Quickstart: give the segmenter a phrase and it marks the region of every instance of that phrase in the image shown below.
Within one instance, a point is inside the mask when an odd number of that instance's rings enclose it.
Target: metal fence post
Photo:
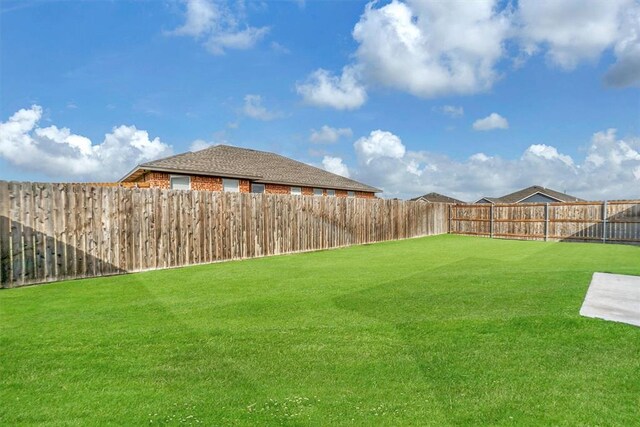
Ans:
[[[607,210],[608,203],[606,199],[603,203],[602,208],[602,242],[606,244],[607,238]]]
[[[544,227],[545,233],[545,241],[548,241],[549,229],[549,203],[546,203],[545,206],[544,217],[545,223],[545,229]]]

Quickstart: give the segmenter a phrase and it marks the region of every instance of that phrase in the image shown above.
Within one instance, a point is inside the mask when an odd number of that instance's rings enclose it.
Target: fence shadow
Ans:
[[[578,241],[610,243],[640,245],[640,202],[629,202],[624,204],[620,203],[607,204],[604,208],[606,212],[603,220],[602,218],[595,224],[588,225],[567,237],[560,239],[560,241]]]
[[[0,288],[9,288],[34,283],[41,283],[88,277],[101,276],[126,273],[127,271],[99,257],[90,254],[81,247],[92,244],[88,239],[70,244],[19,222],[13,221],[4,216],[0,216],[0,230],[8,230],[15,239],[22,241],[22,246],[7,245],[7,236],[1,236],[3,247],[0,257]]]
[[[445,205],[391,200],[239,193],[98,187],[72,184],[0,182],[0,287],[12,287],[51,281],[99,276],[290,253],[311,251],[367,243],[447,233],[447,210]]]

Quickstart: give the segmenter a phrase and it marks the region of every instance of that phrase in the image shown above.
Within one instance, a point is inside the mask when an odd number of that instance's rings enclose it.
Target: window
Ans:
[[[190,190],[190,177],[188,176],[170,176],[170,188],[174,190]]]
[[[251,192],[254,193],[264,193],[265,191],[265,186],[264,184],[252,183],[251,186]]]
[[[290,189],[292,195],[302,195],[302,192],[301,187],[291,187],[291,191]]]
[[[229,179],[223,178],[223,191],[226,192],[239,192],[239,180],[237,179]]]
[[[323,196],[323,190],[318,188],[314,188],[313,191],[313,195],[316,196]]]
[[[335,190],[328,189],[327,192],[327,196],[335,196]]]
[[[353,191],[348,191],[347,194],[348,197],[355,197],[355,192]]]

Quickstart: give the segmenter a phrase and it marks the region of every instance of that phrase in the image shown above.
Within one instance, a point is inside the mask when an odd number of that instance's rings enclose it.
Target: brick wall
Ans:
[[[286,185],[269,184],[265,184],[265,192],[269,194],[291,194],[291,187]]]
[[[218,177],[198,176],[191,176],[191,190],[210,191],[222,191],[223,187],[222,183],[222,179]]]
[[[191,186],[192,190],[205,191],[223,191],[222,178],[206,176],[191,175]],[[143,182],[153,188],[170,189],[170,174],[163,172],[148,172],[137,181]],[[291,186],[274,184],[265,184],[265,192],[269,194],[291,194]],[[251,191],[251,186],[250,181],[241,179],[239,184],[240,188],[240,192],[247,193]],[[356,191],[355,193],[357,198],[376,198],[374,193]],[[313,187],[302,187],[302,195],[313,196]],[[335,190],[336,197],[347,197],[349,193],[345,190]],[[323,189],[323,195],[326,196],[326,189]]]
[[[170,181],[168,173],[160,172],[149,172],[142,177],[141,181],[149,183],[152,188],[170,189]]]
[[[375,194],[373,193],[356,191],[355,194],[357,198],[375,198]]]

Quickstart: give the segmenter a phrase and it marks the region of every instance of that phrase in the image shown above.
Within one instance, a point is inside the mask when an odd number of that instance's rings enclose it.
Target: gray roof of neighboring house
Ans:
[[[119,181],[132,181],[136,179],[146,171],[157,171],[181,174],[204,175],[246,179],[259,183],[267,183],[357,191],[370,192],[381,192],[382,190],[329,172],[283,156],[273,153],[224,145],[218,145],[196,152],[189,152],[141,164]]]
[[[487,200],[493,203],[517,203],[527,198],[539,193],[557,200],[560,202],[565,202],[584,201],[583,199],[547,188],[540,186],[532,186],[497,198],[493,197],[484,197],[478,200],[479,201],[483,199]]]
[[[466,204],[466,202],[444,195],[434,192],[426,194],[409,200],[412,201],[422,201],[434,203],[441,203],[462,204]]]

